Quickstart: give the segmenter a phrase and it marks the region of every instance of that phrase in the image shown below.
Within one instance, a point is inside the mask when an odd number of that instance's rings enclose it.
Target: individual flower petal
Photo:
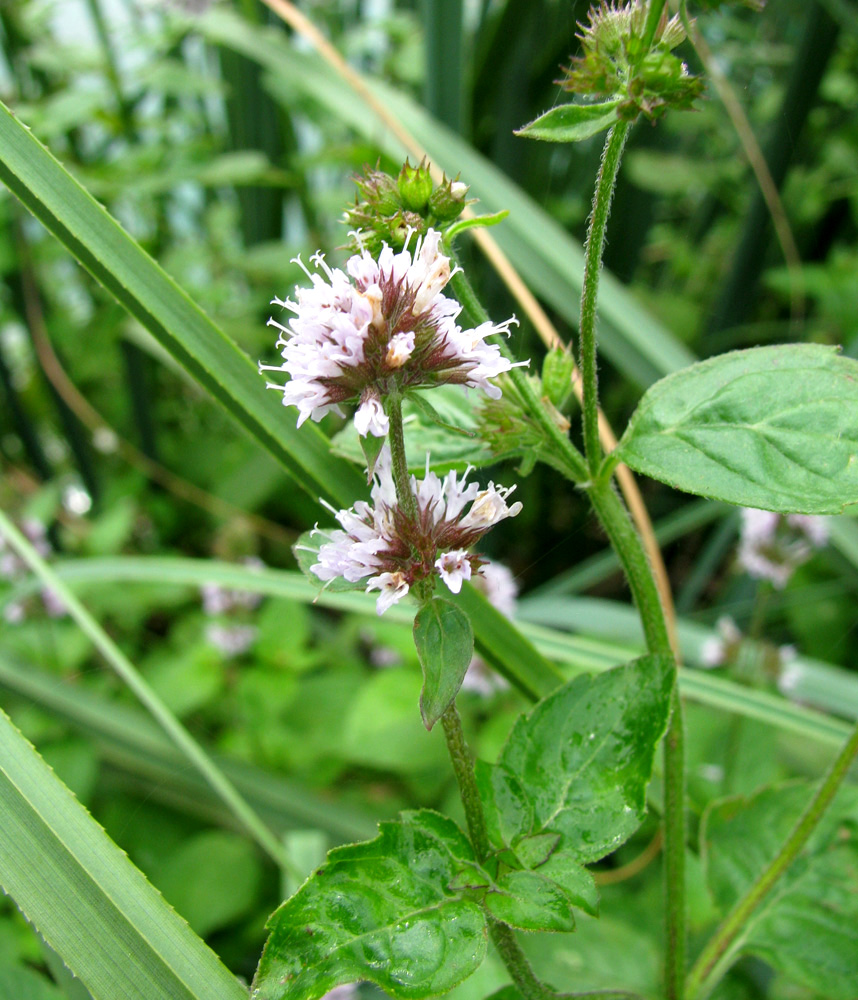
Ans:
[[[404,576],[401,572],[386,572],[368,580],[366,592],[377,589],[381,592],[377,600],[376,605],[378,615],[382,614],[409,593],[409,585]]]
[[[354,420],[355,427],[359,434],[364,437],[368,434],[378,437],[385,437],[389,430],[389,418],[385,413],[381,402],[377,395],[370,394],[365,396],[355,415]]]
[[[457,594],[461,591],[462,583],[471,578],[472,568],[466,551],[460,549],[445,553],[434,562],[442,579],[452,593]]]
[[[460,527],[485,530],[507,517],[515,517],[523,507],[519,501],[508,507],[506,501],[507,497],[516,487],[496,488],[494,484],[490,483],[487,489],[483,490],[477,497],[468,513],[460,522]]]
[[[414,350],[415,344],[415,335],[413,331],[398,333],[391,337],[388,344],[388,348],[385,360],[387,365],[391,368],[401,368],[410,357]]]

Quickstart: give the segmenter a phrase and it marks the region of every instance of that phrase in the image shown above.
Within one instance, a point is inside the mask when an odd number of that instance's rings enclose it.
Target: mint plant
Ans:
[[[413,612],[413,646],[424,675],[418,710],[427,730],[440,724],[463,805],[464,826],[430,808],[406,810],[371,834],[360,820],[335,826],[334,836],[359,842],[334,848],[306,880],[292,852],[300,836],[281,841],[243,795],[246,790],[270,808],[267,786],[238,768],[234,782],[206,752],[70,588],[62,563],[47,566],[44,541],[0,513],[0,541],[15,591],[9,617],[20,618],[37,589],[24,580],[25,566],[39,579],[43,601],[72,618],[166,734],[166,752],[145,726],[125,750],[190,765],[288,882],[250,991],[254,1000],[316,1000],[342,985],[368,980],[396,998],[440,996],[464,983],[493,951],[509,973],[502,1000],[547,1000],[559,996],[634,996],[620,989],[584,994],[566,970],[539,977],[518,934],[576,935],[601,911],[595,866],[628,841],[649,814],[658,818],[664,850],[664,966],[659,997],[694,1000],[711,996],[742,955],[756,956],[815,995],[850,1000],[856,978],[856,798],[846,776],[858,752],[858,730],[852,731],[820,783],[778,785],[711,803],[690,836],[686,824],[684,723],[668,621],[645,549],[614,484],[620,463],[684,491],[742,507],[746,530],[739,558],[748,571],[779,588],[824,535],[814,518],[858,503],[858,363],[821,344],[758,347],[709,359],[661,380],[645,393],[615,449],[606,454],[600,431],[597,303],[612,196],[632,125],[692,107],[704,87],[678,56],[689,12],[670,17],[664,0],[594,8],[561,85],[576,97],[519,130],[523,139],[573,142],[607,132],[589,221],[577,348],[555,348],[537,368],[507,349],[513,321],[489,317],[458,258],[459,243],[473,228],[501,222],[503,214],[466,218],[468,187],[460,178],[435,180],[428,162],[405,163],[397,177],[369,168],[347,213],[353,255],[341,271],[316,254],[294,299],[275,299],[280,363],[260,365],[297,418],[273,405],[247,358],[4,108],[0,108],[0,177],[137,319],[314,494],[323,493],[320,524],[300,538],[294,552],[311,588],[362,612],[360,590],[371,594],[381,623]],[[88,993],[94,1000],[247,997],[248,990],[173,912],[0,712],[0,882],[42,934],[71,997]],[[506,472],[499,487],[474,469],[513,458],[523,478],[540,462],[588,499],[627,576],[648,651],[601,674],[567,680],[483,594],[496,567],[477,548],[491,528],[524,512]],[[275,570],[154,558],[99,569],[125,578],[203,586],[224,656],[244,649],[258,634],[243,618],[263,593],[309,602],[307,582]],[[537,704],[517,716],[494,760],[473,759],[456,703],[475,651]],[[688,961],[685,856],[699,845],[705,882],[723,920]],[[699,657],[710,666],[736,660],[745,637],[735,624],[722,619],[719,640]],[[334,446],[353,463],[332,457],[319,420],[353,411],[353,419]],[[796,727],[840,734],[845,726],[794,707]],[[580,427],[571,390],[583,389]],[[778,670],[789,658],[785,647],[772,653]],[[114,734],[126,726],[123,712],[109,722]],[[82,705],[89,724],[105,715]],[[660,781],[651,781],[661,749]]]
[[[343,530],[316,529],[297,547],[304,570],[324,583],[360,584],[379,592],[378,614],[406,598],[417,599],[413,636],[425,678],[419,706],[427,729],[441,719],[462,800],[468,833],[435,812],[404,813],[371,842],[338,849],[276,913],[252,991],[258,1000],[315,1000],[338,985],[365,978],[401,999],[432,996],[451,989],[476,970],[491,939],[521,997],[532,1000],[570,994],[566,985],[537,979],[515,937],[515,930],[574,932],[576,910],[596,915],[599,896],[588,867],[624,843],[643,820],[656,748],[663,742],[666,946],[664,990],[669,999],[707,996],[744,943],[761,941],[764,901],[817,827],[858,746],[856,733],[782,846],[761,851],[763,873],[755,883],[717,883],[716,895],[734,908],[686,979],[685,825],[683,721],[667,624],[646,554],[611,481],[618,462],[688,492],[791,516],[838,512],[858,499],[858,363],[817,344],[755,348],[710,359],[662,380],[647,390],[614,452],[604,454],[598,427],[597,297],[607,221],[629,128],[640,114],[654,120],[672,108],[689,109],[704,86],[672,52],[685,36],[679,16],[668,19],[664,2],[622,5],[601,3],[581,35],[583,55],[570,66],[562,86],[600,101],[559,106],[520,131],[522,137],[572,142],[608,129],[586,242],[578,352],[582,383],[582,451],[574,444],[561,412],[574,366],[566,351],[549,355],[540,382],[488,338],[510,329],[492,322],[456,261],[454,244],[461,227],[428,228],[465,189],[433,185],[428,168],[404,166],[398,180],[373,170],[357,183],[364,198],[349,215],[358,252],[344,274],[313,258],[329,280],[307,272],[314,288],[297,292],[297,302],[274,300],[296,314],[277,342],[285,370],[284,404],[298,406],[299,422],[345,403],[356,405],[355,427],[385,442],[364,448],[373,501],[334,513]],[[579,678],[564,685],[516,722],[496,763],[472,761],[454,702],[473,652],[473,628],[457,597],[480,570],[482,558],[469,550],[491,526],[521,509],[493,484],[483,491],[452,470],[442,482],[426,454],[424,479],[410,474],[402,406],[410,398],[432,419],[431,390],[447,383],[483,390],[490,398],[477,422],[483,441],[499,455],[546,461],[587,494],[624,567],[642,619],[649,655],[591,680]],[[449,283],[459,302],[441,294]]]

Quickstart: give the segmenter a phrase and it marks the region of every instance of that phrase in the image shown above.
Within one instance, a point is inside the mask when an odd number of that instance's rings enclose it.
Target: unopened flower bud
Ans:
[[[445,223],[454,221],[460,216],[465,206],[465,201],[469,186],[460,181],[449,181],[445,181],[433,192],[429,200],[429,209],[438,220]]]
[[[414,168],[407,159],[397,180],[398,191],[404,206],[414,212],[423,213],[427,207],[433,188],[432,178],[425,160]]]

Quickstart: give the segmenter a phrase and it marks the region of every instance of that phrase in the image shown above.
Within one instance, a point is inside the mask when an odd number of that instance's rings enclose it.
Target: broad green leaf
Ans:
[[[310,493],[346,507],[366,492],[358,471],[330,458],[327,440],[317,426],[307,423],[298,431],[294,413],[285,411],[272,392],[267,392],[254,364],[192,301],[160,267],[74,179],[4,105],[0,104],[0,179],[116,299],[223,406],[285,465],[294,477]]]
[[[739,950],[760,957],[787,976],[831,1000],[854,1000],[858,971],[858,789],[847,786],[842,789],[805,848],[751,918],[743,933]],[[813,793],[809,785],[799,784],[767,789],[748,799],[732,798],[713,804],[706,812],[701,833],[708,885],[717,903],[726,911],[746,892],[779,850]]]
[[[270,918],[270,933],[252,988],[252,1000],[315,1000],[339,984],[368,979],[394,997],[410,1000],[447,992],[471,974],[486,956],[486,920],[479,906],[466,897],[465,890],[450,889],[462,869],[475,868],[471,846],[454,822],[427,809],[403,814],[398,821],[382,823],[376,840],[331,850],[325,864]]]
[[[246,1000],[246,991],[201,940],[192,932],[54,775],[4,713],[0,712],[0,885],[97,1000]]]
[[[644,815],[646,794],[656,748],[667,722],[672,681],[671,667],[665,657],[647,656],[594,678],[578,677],[518,718],[497,763],[501,774],[513,776],[529,800],[533,817],[531,828],[525,830],[521,802],[514,802],[514,812],[497,793],[484,804],[490,814],[501,813],[490,820],[490,828],[511,829],[525,835],[549,832],[561,834],[561,849],[583,864],[600,859],[620,845],[638,827]]]
[[[420,709],[426,729],[430,730],[454,700],[473,656],[474,648],[473,632],[468,616],[451,602],[435,597],[420,608],[414,620],[413,632],[415,645],[423,672],[424,682],[420,698]]]
[[[591,137],[609,128],[618,121],[617,110],[621,102],[617,99],[588,105],[578,104],[568,104],[556,106],[515,132],[517,136],[553,142],[578,142]]]
[[[645,393],[613,457],[645,474],[684,491],[741,505],[788,513],[839,514],[845,505],[858,503],[858,361],[841,356],[835,348],[812,344],[755,348],[721,355],[664,378]]]

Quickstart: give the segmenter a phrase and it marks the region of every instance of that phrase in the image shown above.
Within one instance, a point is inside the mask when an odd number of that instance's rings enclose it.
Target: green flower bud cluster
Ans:
[[[445,176],[440,185],[435,185],[425,160],[415,167],[407,160],[396,178],[378,169],[366,168],[363,176],[354,179],[360,193],[353,207],[346,211],[345,219],[349,226],[361,231],[361,246],[376,257],[385,243],[397,252],[404,247],[409,231],[421,237],[431,229],[442,230],[459,218],[466,205],[467,186],[457,179],[449,180]],[[350,244],[355,249],[361,249],[356,244]]]
[[[589,24],[581,27],[582,56],[573,59],[558,84],[566,91],[620,101],[616,112],[621,119],[632,120],[642,113],[651,119],[659,118],[668,108],[689,109],[703,90],[702,80],[689,74],[687,67],[672,51],[686,36],[678,17],[668,18],[664,12],[657,26],[650,46],[644,50],[649,5],[639,0],[620,6],[602,0],[601,6],[590,9]]]

